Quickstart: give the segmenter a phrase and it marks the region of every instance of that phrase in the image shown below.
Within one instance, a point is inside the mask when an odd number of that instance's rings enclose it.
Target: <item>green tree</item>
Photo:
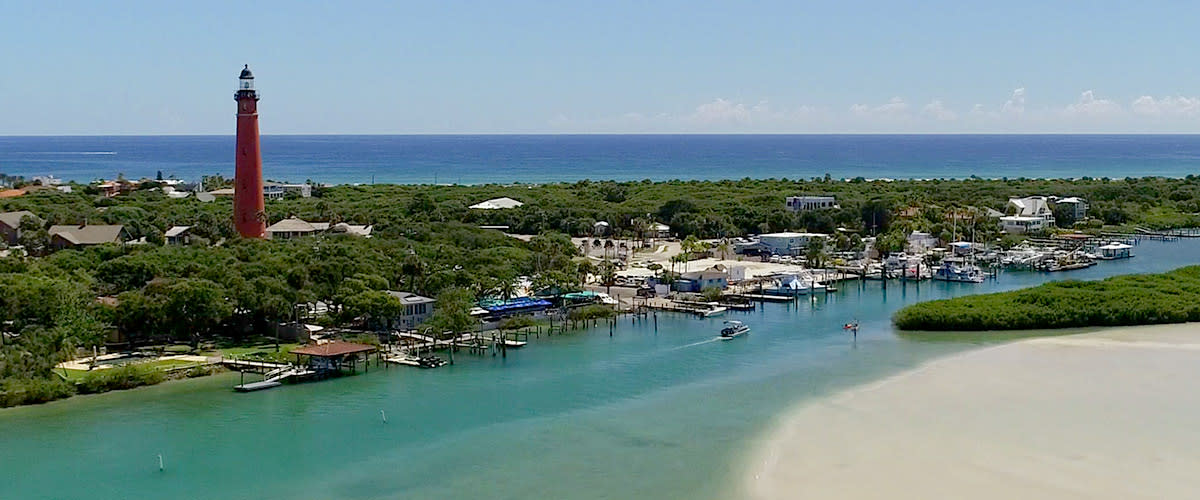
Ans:
[[[474,330],[480,324],[469,312],[474,305],[474,298],[469,291],[459,288],[451,288],[438,295],[434,311],[426,326],[432,328],[435,336],[440,337],[447,332],[456,335]]]

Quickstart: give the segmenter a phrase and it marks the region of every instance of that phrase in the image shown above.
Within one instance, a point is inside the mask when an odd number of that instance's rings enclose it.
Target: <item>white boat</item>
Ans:
[[[730,320],[725,322],[725,327],[721,330],[720,335],[721,340],[730,340],[746,334],[749,332],[750,328],[742,322]]]
[[[974,265],[964,263],[950,259],[946,259],[933,275],[934,280],[953,282],[978,283],[982,283],[985,279],[984,274],[980,268]]]

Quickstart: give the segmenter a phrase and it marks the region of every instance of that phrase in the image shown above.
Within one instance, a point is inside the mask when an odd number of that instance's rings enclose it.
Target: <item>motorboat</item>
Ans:
[[[985,278],[984,274],[979,267],[950,259],[946,259],[933,275],[934,280],[951,282],[980,283],[984,282]]]
[[[746,334],[750,331],[750,328],[742,322],[730,320],[724,323],[725,327],[721,330],[720,335],[721,340],[730,340]]]

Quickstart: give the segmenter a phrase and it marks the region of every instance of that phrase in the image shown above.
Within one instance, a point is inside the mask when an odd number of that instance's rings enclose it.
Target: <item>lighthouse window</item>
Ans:
[[[248,80],[244,80],[242,81],[241,82],[241,89],[251,89],[252,87],[252,82]]]

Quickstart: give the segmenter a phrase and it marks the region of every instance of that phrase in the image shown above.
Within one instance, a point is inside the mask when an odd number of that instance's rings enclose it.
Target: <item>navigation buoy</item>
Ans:
[[[388,422],[385,411],[381,409],[380,414],[381,412],[381,416],[383,423],[387,423]]]
[[[158,454],[157,456],[159,465],[160,472],[164,471],[165,467],[164,466],[164,462],[162,454]]]

